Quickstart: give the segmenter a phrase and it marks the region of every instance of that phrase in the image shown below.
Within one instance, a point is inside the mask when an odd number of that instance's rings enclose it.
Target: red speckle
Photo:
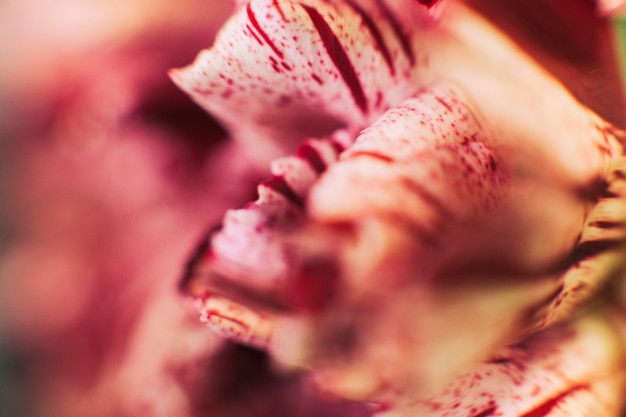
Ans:
[[[262,183],[261,185],[265,186],[284,196],[290,201],[301,208],[304,204],[300,196],[297,195],[282,176],[273,176],[268,180]]]
[[[276,46],[259,24],[249,2],[246,8],[246,9],[249,20],[252,25],[263,39],[274,52],[277,55],[282,59],[283,58],[283,54]]]
[[[440,97],[435,97],[438,102],[446,108],[449,112],[453,112],[453,108]]]
[[[576,386],[562,393],[555,397],[550,399],[537,407],[522,415],[519,417],[544,417],[548,416],[555,407],[566,397],[573,394],[575,392],[584,389],[589,389],[588,385],[582,385],[580,386]]]
[[[318,33],[327,52],[346,84],[350,90],[355,102],[362,112],[367,112],[367,100],[353,65],[337,37],[323,17],[315,8],[305,5],[301,5],[308,15]]]
[[[288,22],[288,20],[285,15],[277,0],[273,0],[273,4],[280,16],[283,21]]]
[[[488,409],[483,411],[478,414],[477,414],[472,417],[487,417],[492,415],[496,412],[497,408],[496,407],[492,407]]]
[[[263,44],[262,40],[259,38],[252,28],[248,25],[246,25],[246,27],[255,40],[262,46]]]
[[[389,51],[379,30],[375,23],[371,18],[359,5],[355,3],[351,0],[347,0],[347,4],[357,12],[361,17],[364,25],[366,26],[373,38],[390,71],[391,75],[395,75],[395,70],[393,62]]]
[[[277,73],[282,73],[282,71],[279,66],[278,63],[274,57],[270,56],[269,59],[270,59],[273,70]]]
[[[318,84],[322,85],[324,84],[323,81],[317,74],[313,73],[312,72],[311,76],[315,82],[316,81]]]
[[[319,153],[314,147],[306,143],[300,147],[297,152],[297,156],[302,159],[306,160],[313,169],[319,174],[325,171],[326,165]]]
[[[392,27],[393,32],[400,42],[403,51],[412,66],[415,64],[415,57],[412,48],[408,39],[404,34],[398,22],[391,12],[387,7],[383,0],[376,0],[379,6],[383,12],[386,18],[390,23]]]

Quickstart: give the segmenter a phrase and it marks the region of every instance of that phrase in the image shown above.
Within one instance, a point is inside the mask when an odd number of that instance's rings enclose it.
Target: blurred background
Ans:
[[[245,409],[221,403],[226,396],[241,398],[261,416],[269,400],[274,410],[290,410],[291,414],[306,415],[307,398],[294,407],[266,392],[291,393],[285,381],[259,378],[242,384],[240,375],[265,374],[263,355],[227,345],[191,319],[174,289],[181,272],[180,260],[227,207],[238,206],[254,194],[254,183],[266,173],[251,168],[218,124],[177,91],[166,76],[167,69],[188,64],[200,49],[210,46],[216,31],[232,10],[229,0],[164,0],[3,0],[0,4],[0,416],[201,416],[228,406],[229,415],[249,415]],[[619,17],[619,4],[598,4],[592,0],[467,0],[470,5],[495,22],[568,87],[577,98],[620,127],[626,127],[626,109],[622,81],[626,27]],[[359,415],[363,411],[325,402],[340,415]]]

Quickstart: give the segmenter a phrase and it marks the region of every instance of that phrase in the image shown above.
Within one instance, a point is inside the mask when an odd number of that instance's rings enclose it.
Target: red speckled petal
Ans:
[[[173,80],[197,102],[226,125],[233,135],[251,146],[251,155],[275,156],[293,150],[306,136],[322,136],[343,125],[354,131],[366,126],[383,111],[398,104],[419,89],[419,68],[426,66],[427,57],[408,39],[418,28],[427,24],[428,14],[418,3],[405,2],[393,9],[380,0],[358,1],[310,1],[299,3],[282,0],[254,0],[240,5],[238,11],[222,30],[214,46],[200,54],[192,66],[171,72]]]
[[[386,392],[398,390],[418,397],[424,388],[440,382],[503,345],[527,336],[546,322],[539,316],[561,288],[564,272],[587,239],[591,238],[590,230],[583,232],[583,241],[578,240],[581,227],[597,191],[593,174],[577,186],[568,189],[560,182],[550,181],[544,170],[528,171],[522,176],[516,172],[515,158],[517,143],[503,143],[459,90],[443,85],[424,90],[397,108],[389,111],[358,137],[312,188],[306,210],[311,221],[325,225],[350,225],[354,239],[336,254],[341,261],[341,293],[320,316],[300,319],[299,330],[287,337],[280,327],[271,351],[282,361],[309,366],[320,371],[318,380],[323,388],[344,396],[361,399],[385,397]],[[596,291],[612,271],[604,266],[579,272],[578,278],[594,284]],[[532,220],[536,205],[523,203],[539,199],[548,209]],[[597,205],[591,213],[602,213],[605,203]],[[599,164],[594,171],[599,172],[606,168]],[[599,133],[590,127],[589,134]],[[343,341],[350,334],[350,343]]]
[[[210,235],[210,246],[196,262],[186,284],[188,293],[203,300],[199,305],[203,320],[226,336],[240,342],[270,348],[279,360],[291,363],[280,316],[298,306],[291,291],[294,274],[308,254],[284,239],[284,231],[297,229],[307,221],[319,225],[349,225],[354,238],[346,247],[326,235],[328,247],[338,249],[333,255],[342,272],[339,293],[321,314],[307,318],[302,336],[290,336],[290,344],[306,339],[296,361],[322,370],[321,386],[344,396],[362,399],[386,395],[388,383],[419,397],[425,384],[438,384],[507,343],[544,324],[538,314],[562,284],[560,269],[577,243],[579,226],[589,204],[579,190],[558,190],[559,184],[546,183],[541,172],[521,178],[512,174],[514,166],[506,156],[512,145],[503,145],[458,89],[442,84],[422,91],[397,108],[388,111],[350,145],[350,134],[341,133],[327,139],[308,141],[294,156],[274,161],[272,178],[259,186],[259,199],[245,208],[227,213],[222,229]],[[554,209],[542,222],[526,222],[528,205],[519,204],[520,188],[527,199],[535,193]],[[599,282],[608,275],[602,267],[584,278]],[[354,334],[350,346],[333,347],[347,334]],[[282,335],[273,342],[277,322]],[[598,205],[591,217],[603,212],[604,205]],[[364,378],[372,383],[365,388],[357,383]],[[348,146],[335,163],[337,149]],[[391,359],[385,352],[404,352]]]
[[[504,141],[493,124],[484,118],[458,88],[442,85],[426,89],[397,108],[390,110],[358,137],[355,142],[315,185],[309,198],[308,213],[314,221],[325,223],[357,223],[375,217],[415,235],[431,255],[428,263],[443,262],[446,275],[464,272],[507,271],[513,276],[558,275],[565,262],[571,262],[569,255],[578,241],[582,222],[599,191],[597,183],[602,181],[602,172],[606,169],[599,149],[588,156],[597,158],[597,165],[582,180],[566,179],[556,181],[548,170],[540,170],[527,160],[522,167],[517,155],[528,152],[523,133]],[[602,203],[595,213],[600,216],[608,203]],[[541,199],[541,204],[524,204],[529,199]],[[602,135],[594,129],[589,128],[589,134]],[[606,140],[614,144],[618,141],[613,137]],[[605,224],[590,219],[596,226]],[[612,232],[619,236],[621,228]]]
[[[538,334],[522,344],[513,346],[467,373],[460,376],[436,394],[409,407],[402,413],[382,413],[381,416],[417,415],[427,417],[443,416],[450,417],[575,417],[597,416],[619,417],[623,399],[620,393],[624,388],[624,366],[621,360],[619,339],[613,328],[600,321],[600,317],[591,317]]]

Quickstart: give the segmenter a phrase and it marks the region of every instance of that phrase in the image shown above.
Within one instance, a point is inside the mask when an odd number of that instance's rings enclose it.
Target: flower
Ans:
[[[348,146],[362,127],[386,130],[386,119],[375,120],[421,89],[403,74],[412,58],[402,41],[409,17],[391,9],[369,22],[359,2],[352,3],[352,31],[332,33],[371,39],[378,27],[389,58],[363,47],[364,63],[334,75],[353,87],[310,91],[324,98],[296,108],[297,90],[268,102],[248,97],[228,118],[225,102],[212,112],[228,129],[228,133],[175,90],[166,77],[167,68],[184,65],[211,37],[231,9],[222,3],[189,0],[176,7],[167,3],[56,2],[53,11],[36,1],[8,3],[2,28],[17,37],[2,68],[3,116],[3,147],[10,151],[8,175],[2,178],[12,236],[3,250],[0,275],[3,347],[25,388],[13,403],[34,408],[22,412],[49,416],[354,415],[411,410],[426,413],[458,400],[459,408],[480,416],[497,413],[492,402],[478,403],[473,395],[453,400],[440,393],[396,397],[374,398],[375,404],[341,400],[310,388],[307,374],[292,368],[277,372],[266,354],[225,341],[202,327],[185,310],[175,286],[189,249],[205,229],[216,223],[224,209],[244,204],[269,159],[296,149],[307,135],[322,136],[343,125],[344,131],[332,135],[337,142],[307,141],[296,157],[274,163],[274,173],[299,183],[295,200],[315,181],[319,216],[338,215],[337,187],[350,161],[338,163],[324,177],[327,185],[316,181],[320,161],[330,164],[339,145]],[[398,369],[384,345],[361,343],[359,334],[341,331],[344,323],[327,304],[336,294],[331,280],[342,273],[330,252],[343,249],[354,232],[342,222],[314,224],[275,195],[280,215],[290,214],[287,243],[302,253],[298,277],[330,277],[330,282],[301,279],[295,286],[269,285],[243,274],[231,294],[221,282],[222,308],[239,308],[235,314],[255,313],[249,306],[267,302],[266,291],[298,313],[259,323],[297,331],[305,338],[286,338],[291,347],[272,342],[271,353],[286,366],[312,365],[318,385],[331,392],[355,394],[354,380],[340,385],[336,366],[320,369],[318,360],[338,357],[319,350],[332,345],[306,329],[309,323],[328,330],[326,321],[336,323],[340,333],[366,347],[365,365],[380,357],[383,368]],[[536,335],[478,366],[502,370],[491,378],[502,390],[494,394],[498,409],[549,411],[570,401],[577,405],[582,397],[615,405],[612,373],[614,332],[602,320],[586,319]],[[406,315],[410,295],[390,291],[379,294],[393,299],[379,320],[363,320],[390,342],[381,323]],[[473,115],[476,103],[466,104],[471,91],[450,85],[418,96],[433,109],[435,97],[463,102],[457,109]],[[501,401],[511,390],[509,370],[519,370],[525,364],[523,388],[537,403]],[[480,286],[474,296],[447,292],[444,306],[475,305],[474,300],[491,296]],[[505,313],[525,297],[508,285],[499,300]],[[584,113],[601,127],[610,126],[562,94],[564,108]],[[324,30],[325,8],[310,2],[305,12]],[[569,391],[559,391],[563,385],[548,368],[556,363],[568,371]],[[461,393],[478,392],[471,373],[454,381]],[[415,17],[426,29],[433,22],[425,6],[415,4]],[[490,149],[474,143],[476,158],[469,163],[490,162]],[[266,197],[286,188],[276,177],[262,187]],[[270,251],[284,247],[283,235],[270,227]],[[359,92],[354,77],[370,67],[368,85]],[[219,330],[230,331],[226,316],[215,315],[210,322]],[[524,124],[502,107],[503,126]],[[248,38],[257,50],[268,40],[247,20],[259,41]],[[250,7],[261,30],[267,22],[253,12],[266,3],[254,0]],[[577,174],[579,159],[563,155],[562,162]],[[606,221],[607,211],[593,209],[587,219]],[[233,217],[256,214],[263,220],[266,210],[235,211]],[[464,329],[442,315],[439,319],[451,331]],[[273,67],[265,61],[253,69],[256,77]],[[281,75],[270,87],[293,87]],[[435,16],[449,6],[443,1],[429,11]],[[379,98],[369,88],[388,81]],[[372,317],[380,303],[363,303]],[[307,353],[297,344],[312,334]],[[545,207],[553,207],[555,197],[546,191]],[[576,368],[579,360],[604,366]],[[395,56],[395,80],[386,73]],[[249,107],[255,107],[263,117],[253,121]],[[445,376],[438,361],[431,376]],[[608,267],[594,258],[584,266]],[[542,93],[558,90],[551,79]],[[542,392],[532,395],[535,381],[541,381]],[[326,46],[339,45],[327,31]],[[620,181],[612,181],[610,191],[619,193]],[[0,389],[0,407],[6,407],[5,391]],[[305,45],[315,38],[312,32],[300,40]],[[364,137],[359,146],[379,146]],[[545,168],[557,156],[545,153]],[[591,171],[603,164],[596,159],[588,165]],[[247,17],[245,0],[237,16]],[[6,415],[18,415],[22,408],[6,410]],[[424,368],[406,374],[424,377]],[[496,44],[502,36],[489,28]],[[494,319],[492,310],[477,318]],[[479,340],[471,340],[472,347],[485,347]],[[378,379],[362,379],[366,388]],[[602,230],[588,228],[591,238]],[[366,349],[381,345],[380,354]],[[597,339],[599,349],[587,349]],[[527,291],[545,293],[544,287]],[[589,143],[579,134],[580,144]]]

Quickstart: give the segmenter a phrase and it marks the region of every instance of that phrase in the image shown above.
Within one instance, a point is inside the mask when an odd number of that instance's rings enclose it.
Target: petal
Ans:
[[[621,279],[622,267],[624,258],[623,247],[626,234],[626,205],[625,186],[626,160],[623,156],[613,160],[600,199],[587,216],[581,236],[571,256],[571,266],[561,278],[562,285],[545,312],[545,316],[540,321],[540,326],[545,327],[569,317],[592,297],[602,290],[610,279]]]
[[[260,200],[227,216],[222,229],[211,236],[211,246],[195,264],[185,285],[189,294],[209,300],[218,295],[230,297],[238,305],[218,307],[205,301],[200,306],[201,315],[237,341],[270,348],[278,361],[321,369],[323,388],[348,397],[373,398],[389,383],[419,397],[422,387],[444,382],[455,373],[484,358],[500,346],[523,337],[542,323],[537,312],[561,285],[561,266],[575,249],[582,220],[590,203],[580,193],[594,176],[571,188],[547,180],[543,171],[534,170],[521,177],[514,175],[516,159],[507,157],[514,144],[503,145],[483,127],[485,123],[458,89],[443,85],[422,92],[399,107],[389,111],[355,140],[334,164],[317,179],[315,164],[299,155],[274,163],[275,177],[259,189]],[[317,275],[306,279],[339,288],[319,314],[297,318],[300,334],[285,333],[282,317],[293,312],[292,286],[301,277],[302,260],[312,256],[305,247],[290,248],[284,237],[285,226],[295,227],[304,220],[339,231],[313,237],[324,240],[341,272],[339,283],[326,283]],[[537,194],[551,209],[536,219],[533,205],[519,204],[520,195],[529,198]],[[332,143],[346,139],[339,136],[307,143],[301,149],[331,149]],[[599,283],[610,274],[603,267],[585,275],[585,279]],[[344,346],[342,340],[350,333],[354,341]],[[365,388],[359,383],[364,377],[373,383]],[[307,218],[300,212],[306,200]],[[347,229],[334,229],[337,224],[350,225]],[[591,214],[603,211],[601,203]],[[347,230],[351,238],[340,237]]]
[[[370,123],[383,110],[398,104],[420,88],[414,80],[417,66],[425,59],[409,40],[410,34],[429,21],[425,9],[415,2],[404,2],[392,7],[381,1],[311,1],[300,3],[282,0],[253,0],[243,5],[222,30],[214,46],[200,54],[193,66],[171,72],[175,82],[202,106],[225,124],[233,135],[249,146],[253,155],[275,156],[294,149],[306,136],[324,136],[342,125],[354,132]]]
[[[520,345],[510,347],[507,351],[467,373],[460,376],[432,397],[416,404],[410,410],[411,415],[462,417],[494,416],[511,417],[548,417],[567,416],[572,417],[596,415],[608,416],[618,416],[623,402],[620,394],[624,388],[624,367],[619,341],[613,329],[596,316],[583,319],[568,325],[557,327],[537,335]],[[407,415],[390,413],[385,415]]]
[[[506,343],[522,339],[544,322],[538,313],[562,285],[562,279],[573,280],[571,271],[562,277],[563,264],[574,256],[582,223],[591,204],[585,196],[594,192],[593,181],[604,169],[601,149],[595,149],[598,165],[582,179],[569,178],[557,181],[525,160],[526,173],[520,176],[517,157],[528,145],[522,132],[511,136],[512,143],[494,135],[466,97],[453,87],[440,86],[425,90],[396,109],[390,110],[357,138],[355,142],[312,188],[307,205],[309,220],[322,225],[347,224],[354,233],[352,242],[337,249],[341,269],[340,293],[319,316],[299,318],[298,331],[278,329],[270,348],[277,359],[315,368],[324,375],[319,381],[325,389],[347,397],[362,399],[375,398],[391,388],[418,397],[425,386],[437,385]],[[612,272],[608,267],[585,270],[583,280],[595,283],[597,291]],[[596,141],[601,134],[590,123],[588,133]],[[600,203],[591,213],[600,213],[606,205]],[[541,200],[541,211],[531,202]],[[363,387],[362,379],[373,381]]]
[[[206,242],[198,249],[197,254],[190,262],[180,289],[196,300],[195,304],[202,320],[223,334],[242,343],[265,347],[273,331],[274,311],[258,311],[259,307],[263,310],[279,310],[310,307],[324,301],[325,289],[319,287],[320,294],[312,294],[313,287],[304,282],[305,287],[300,288],[296,275],[301,275],[303,266],[299,260],[299,249],[285,239],[287,231],[300,229],[305,221],[303,205],[311,186],[330,164],[336,161],[339,152],[348,145],[350,137],[343,132],[338,132],[332,136],[324,139],[310,139],[300,147],[296,155],[274,161],[272,165],[273,177],[258,186],[259,198],[242,209],[229,211],[224,218],[223,224],[207,236]]]

